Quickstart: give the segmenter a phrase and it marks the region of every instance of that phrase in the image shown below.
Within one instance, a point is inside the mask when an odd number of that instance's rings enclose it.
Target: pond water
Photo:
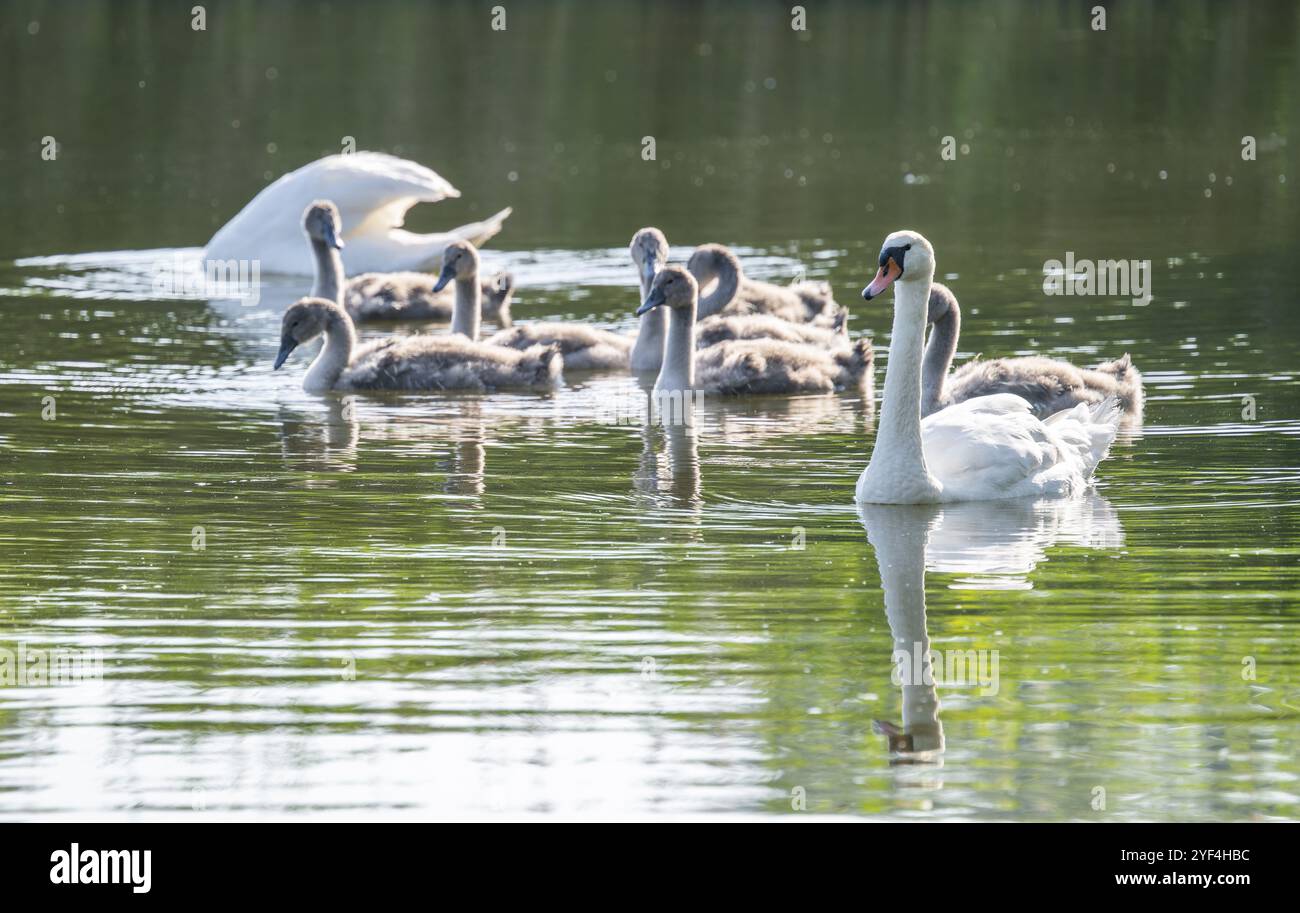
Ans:
[[[780,6],[593,3],[511,6],[502,32],[482,5],[210,3],[205,32],[163,5],[16,3],[0,28],[7,91],[0,94],[0,318],[0,661],[41,650],[100,656],[103,676],[61,685],[11,680],[0,686],[0,817],[844,815],[883,819],[1054,820],[1288,820],[1300,814],[1300,292],[1296,78],[1300,12],[1294,5],[1126,4],[1094,32],[1082,7],[991,2],[815,6],[802,33]],[[281,311],[310,281],[267,275],[257,305],[157,295],[153,268],[173,250],[197,248],[268,181],[351,138],[437,168],[464,196],[411,212],[415,230],[444,228],[514,206],[483,264],[516,272],[515,320],[572,318],[630,330],[637,292],[625,244],[642,224],[662,227],[679,257],[706,240],[734,244],[755,277],[827,279],[852,313],[851,332],[874,336],[882,384],[893,299],[858,299],[884,235],[901,226],[925,231],[966,314],[958,358],[1041,353],[1086,363],[1130,352],[1147,380],[1146,423],[1119,440],[1090,495],[1077,501],[856,510],[852,493],[873,441],[874,405],[853,395],[707,400],[697,429],[647,427],[631,417],[641,391],[625,374],[572,375],[555,395],[310,397],[301,390],[305,356],[272,373]],[[1151,298],[1044,296],[1044,263],[1065,258],[1150,260]],[[944,675],[898,681],[896,645],[929,644]]]

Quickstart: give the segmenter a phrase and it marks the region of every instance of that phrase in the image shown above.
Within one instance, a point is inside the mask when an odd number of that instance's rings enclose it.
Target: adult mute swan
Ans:
[[[693,390],[722,394],[823,393],[853,387],[864,391],[870,389],[873,351],[869,340],[861,340],[844,350],[830,351],[814,346],[768,339],[725,341],[697,351],[695,340],[695,325],[698,302],[698,283],[688,270],[675,264],[662,267],[655,277],[646,300],[636,312],[639,317],[661,306],[670,311],[663,363],[653,388],[656,393]]]
[[[1058,497],[1079,493],[1086,487],[1098,463],[1106,454],[1118,430],[1119,410],[1114,398],[1093,405],[1083,404],[1041,420],[1034,416],[1027,400],[1008,393],[973,398],[921,418],[922,349],[935,267],[933,248],[921,234],[911,231],[896,231],[887,237],[880,253],[878,274],[861,294],[869,301],[893,284],[895,288],[894,318],[882,409],[870,462],[857,481],[856,498],[859,503],[925,503],[1037,496]]]
[[[1141,421],[1144,395],[1142,379],[1128,354],[1090,369],[1077,367],[1064,361],[1034,356],[971,361],[949,375],[960,331],[961,313],[956,297],[946,286],[934,282],[929,302],[929,321],[932,326],[924,357],[922,376],[922,415],[926,416],[946,407],[975,397],[1001,393],[1013,393],[1025,399],[1038,417],[1043,418],[1081,403],[1098,403],[1112,396],[1118,401],[1124,422]]]
[[[287,309],[282,320],[281,344],[273,367],[278,370],[296,347],[324,334],[326,341],[307,373],[302,387],[309,393],[322,393],[332,390],[458,390],[487,391],[500,388],[551,389],[561,383],[562,361],[558,348],[539,346],[524,352],[474,341],[460,334],[387,337],[358,345],[355,329],[345,310],[333,300],[303,297]]]
[[[205,251],[206,260],[259,260],[262,272],[311,275],[313,264],[298,235],[298,215],[316,199],[335,201],[347,230],[342,237],[348,246],[349,265],[354,272],[384,272],[429,270],[439,259],[447,242],[460,239],[481,243],[497,233],[512,210],[508,208],[483,221],[467,224],[442,233],[417,234],[402,230],[405,214],[415,204],[460,196],[459,191],[432,170],[411,161],[380,153],[361,152],[328,156],[290,172],[263,189],[210,239]]]

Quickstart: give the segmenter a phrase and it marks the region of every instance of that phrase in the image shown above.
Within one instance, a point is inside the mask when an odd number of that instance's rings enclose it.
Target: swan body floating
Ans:
[[[692,390],[723,394],[758,394],[827,393],[839,389],[855,388],[865,391],[870,390],[873,351],[867,339],[835,352],[813,346],[771,339],[727,340],[698,351],[694,339],[699,286],[690,271],[674,264],[663,267],[655,277],[648,296],[636,313],[640,316],[662,306],[670,311],[663,363],[653,389],[655,393]]]
[[[769,314],[746,314],[738,315],[721,313],[699,320],[696,327],[697,347],[704,348],[729,340],[756,339],[768,339],[813,345],[824,349],[837,350],[849,347],[851,343],[845,319],[841,319],[836,327],[830,328],[808,323],[793,323]]]
[[[499,232],[511,209],[504,209],[487,219],[439,233],[417,234],[402,229],[406,212],[415,204],[459,196],[459,191],[432,170],[413,162],[382,153],[361,152],[327,156],[284,175],[263,189],[211,238],[204,252],[207,260],[259,260],[262,272],[309,275],[314,265],[301,245],[298,234],[298,215],[316,199],[334,200],[348,229],[343,239],[349,246],[349,264],[355,272],[389,272],[430,269],[437,263],[446,244],[457,239],[481,243]]]
[[[577,323],[540,322],[512,326],[493,335],[483,344],[496,348],[531,352],[539,345],[559,351],[565,368],[571,370],[584,370],[627,366],[632,341],[629,337]],[[447,246],[442,273],[431,291],[438,293],[454,278],[456,285],[452,332],[461,334],[472,340],[478,340],[482,292],[477,273],[479,261],[477,252],[469,242],[457,241]]]
[[[536,345],[557,345],[562,353],[566,370],[590,370],[627,369],[634,344],[633,337],[579,323],[555,322],[536,322],[511,326],[488,338],[487,343],[519,349],[526,349]]]
[[[791,322],[800,323],[810,322],[820,326],[833,328],[846,319],[847,313],[835,302],[828,282],[804,281],[785,286],[745,278],[739,260],[732,251],[720,244],[706,244],[697,248],[688,261],[688,268],[702,287],[714,280],[718,281],[715,289],[699,301],[699,315],[702,319],[719,313],[738,314],[769,314]]]
[[[1095,404],[1081,404],[1040,421],[1025,398],[1007,393],[976,397],[921,418],[922,347],[935,266],[932,246],[920,233],[901,230],[886,237],[880,256],[878,274],[862,293],[868,301],[893,284],[895,289],[894,318],[882,409],[870,462],[857,481],[856,498],[859,503],[927,503],[1025,497],[1064,497],[1084,491],[1098,463],[1105,457],[1119,427],[1119,408],[1114,398]]]
[[[665,313],[655,310],[641,315],[638,332],[626,335],[578,323],[544,322],[513,326],[494,335],[489,341],[496,344],[522,348],[541,343],[559,345],[564,354],[566,370],[590,370],[629,369],[635,372],[657,371],[662,363],[667,323]],[[645,227],[636,232],[629,245],[630,256],[637,267],[642,302],[646,297],[656,272],[668,261],[669,247],[663,232],[653,227]]]
[[[349,280],[344,289],[342,303],[354,321],[360,323],[404,322],[445,323],[452,319],[454,295],[446,291],[433,292],[436,277],[428,273],[414,272],[366,273]],[[512,326],[510,306],[514,289],[514,279],[510,273],[502,272],[480,280],[482,317],[504,327]]]
[[[929,301],[929,321],[932,326],[924,357],[923,372],[922,416],[926,416],[952,405],[975,397],[999,393],[1012,393],[1027,401],[1036,416],[1043,418],[1081,403],[1094,404],[1113,396],[1118,402],[1124,422],[1138,422],[1142,418],[1144,393],[1141,375],[1127,354],[1116,360],[1102,363],[1093,368],[1079,368],[1064,361],[1035,356],[972,361],[949,374],[960,330],[961,314],[956,297],[946,286],[934,282]]]
[[[524,352],[474,341],[460,334],[388,337],[358,344],[355,329],[345,310],[334,301],[309,297],[298,300],[286,310],[282,322],[281,344],[274,366],[278,370],[296,347],[323,334],[326,342],[305,376],[303,387],[310,393],[322,393],[332,390],[465,390],[482,392],[506,388],[552,389],[561,383],[562,361],[558,347],[536,347]]]

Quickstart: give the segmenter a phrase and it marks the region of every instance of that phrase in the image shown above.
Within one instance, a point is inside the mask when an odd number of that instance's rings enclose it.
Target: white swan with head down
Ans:
[[[862,293],[868,301],[893,284],[895,289],[894,317],[882,408],[870,462],[858,480],[856,495],[859,503],[926,503],[1024,497],[1066,497],[1083,490],[1115,437],[1120,415],[1114,398],[1094,405],[1083,404],[1039,420],[1026,400],[1011,393],[976,397],[921,418],[922,350],[935,263],[932,245],[919,232],[897,231],[887,237],[881,249],[878,274]]]
[[[211,238],[205,249],[206,260],[258,260],[262,272],[311,275],[314,263],[301,245],[298,222],[301,214],[314,200],[327,199],[336,203],[347,230],[342,239],[348,244],[349,267],[356,273],[429,270],[440,258],[444,247],[454,239],[481,243],[496,234],[511,211],[508,207],[487,219],[439,233],[417,234],[402,230],[405,214],[416,204],[460,196],[459,191],[432,170],[411,161],[380,153],[360,152],[323,158],[284,175],[263,189]]]

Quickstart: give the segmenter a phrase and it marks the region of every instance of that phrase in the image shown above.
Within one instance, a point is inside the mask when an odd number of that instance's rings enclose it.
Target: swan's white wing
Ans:
[[[1110,401],[1094,405],[1083,404],[1042,421],[1033,416],[1029,402],[1010,393],[974,398],[932,414],[922,422],[923,447],[930,471],[943,484],[945,497],[956,501],[1035,495],[1066,495],[1082,489],[1113,440],[1118,423],[1118,411]]]
[[[305,188],[320,191],[302,204],[302,210],[315,198],[331,199],[339,209],[343,225],[345,241],[354,235],[400,227],[408,210],[418,202],[433,202],[461,195],[452,185],[432,170],[420,164],[381,153],[360,152],[355,154],[330,156],[292,173],[301,176]]]
[[[205,249],[207,259],[259,260],[263,272],[310,274],[314,268],[301,225],[302,213],[315,199],[331,199],[339,208],[346,246],[358,241],[356,253],[343,249],[344,263],[349,272],[382,271],[421,267],[439,255],[446,242],[467,232],[484,238],[483,222],[438,235],[422,236],[403,232],[400,240],[393,237],[411,206],[421,202],[433,202],[460,194],[452,185],[426,166],[382,153],[360,152],[354,154],[329,156],[288,173],[262,190],[232,219],[215,234]],[[496,232],[504,215],[498,215],[485,236]]]
[[[946,498],[977,499],[1023,495],[1019,488],[1056,460],[1056,448],[1039,420],[1033,416],[1028,402],[1009,393],[974,398],[932,414],[922,422],[922,441],[927,464],[932,474],[942,483]]]
[[[436,271],[445,245],[455,240],[465,240],[479,247],[500,231],[506,218],[512,213],[511,208],[507,208],[484,220],[460,226],[449,231],[429,234],[415,234],[399,228],[369,231],[347,239],[347,247],[343,252],[346,269],[354,272]]]

